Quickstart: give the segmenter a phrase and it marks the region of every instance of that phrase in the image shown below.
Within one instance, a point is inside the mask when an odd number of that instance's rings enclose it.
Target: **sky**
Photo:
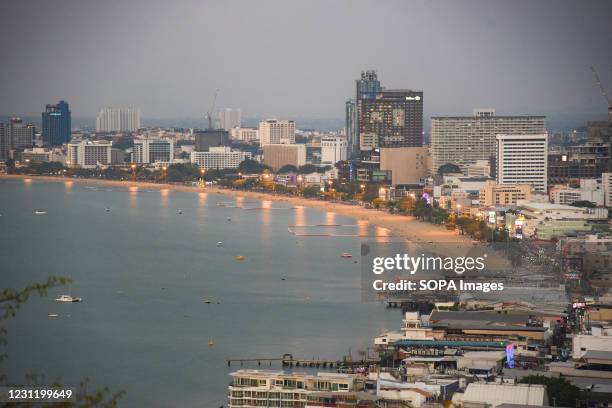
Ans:
[[[563,120],[606,117],[606,104],[595,83],[590,67],[595,65],[605,86],[612,95],[612,1],[527,0],[373,1],[314,0],[310,1],[274,0],[169,0],[1,0],[0,49],[4,50],[0,65],[0,114],[39,115],[45,104],[67,99],[74,116],[93,117],[104,106],[139,106],[144,118],[201,117],[210,107],[214,90],[219,89],[217,107],[241,108],[244,116],[344,118],[344,102],[355,94],[355,81],[362,70],[375,69],[384,87],[424,90],[425,122],[432,115],[471,114],[473,107],[495,107],[499,114],[542,114]]]

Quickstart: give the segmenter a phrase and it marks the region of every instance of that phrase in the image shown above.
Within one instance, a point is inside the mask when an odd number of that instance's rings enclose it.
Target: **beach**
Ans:
[[[443,226],[435,225],[430,223],[418,221],[414,217],[390,213],[374,209],[369,209],[359,206],[292,196],[285,196],[259,192],[236,190],[208,186],[202,187],[176,184],[154,183],[138,181],[126,181],[48,176],[14,175],[0,175],[0,179],[12,179],[23,180],[27,179],[56,182],[73,182],[85,184],[101,185],[128,188],[135,187],[146,189],[154,189],[196,193],[206,193],[217,194],[234,198],[238,197],[287,203],[293,206],[301,206],[330,212],[364,221],[381,228],[387,229],[392,236],[407,239],[414,242],[456,243],[470,243],[470,238],[448,230]]]

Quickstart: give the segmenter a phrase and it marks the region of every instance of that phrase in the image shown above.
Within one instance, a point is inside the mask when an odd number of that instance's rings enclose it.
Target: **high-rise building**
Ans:
[[[346,139],[342,137],[332,136],[325,136],[321,138],[321,163],[328,164],[334,164],[340,161],[347,159],[347,148],[348,144]]]
[[[171,162],[174,156],[174,145],[172,139],[140,139],[134,140],[134,144],[132,158],[132,162],[146,164],[158,162]]]
[[[270,144],[291,144],[295,143],[295,122],[291,120],[286,120],[268,119],[260,122],[259,125],[259,134],[261,146],[264,146]]]
[[[104,140],[96,141],[83,140],[82,142],[68,144],[67,165],[76,166],[84,168],[94,168],[111,164],[112,160],[112,156],[111,151],[113,142]]]
[[[140,116],[140,110],[131,107],[125,108],[112,108],[108,107],[100,110],[100,111],[96,119],[96,132],[132,132],[137,130],[141,127]]]
[[[228,131],[236,127],[241,127],[242,124],[241,119],[241,110],[239,109],[225,108],[227,109],[220,110],[218,114],[219,120],[219,128]]]
[[[10,149],[20,149],[29,148],[33,146],[35,135],[35,127],[31,124],[27,124],[23,122],[21,118],[11,118],[9,123],[10,141]]]
[[[43,144],[50,146],[54,146],[68,143],[71,139],[71,114],[68,103],[64,101],[59,101],[57,105],[47,104],[45,110],[42,114],[42,122]]]
[[[497,153],[496,157],[497,171],[497,184],[530,184],[536,191],[547,192],[547,186],[548,135],[545,132],[541,134],[500,134],[496,136],[497,144]]]
[[[218,129],[216,130],[198,130],[194,132],[195,140],[195,151],[208,151],[210,147],[229,146],[229,134],[226,130]]]
[[[191,163],[195,164],[202,169],[223,169],[238,168],[239,164],[251,156],[251,152],[232,151],[231,147],[225,146],[219,147],[210,147],[209,151],[199,152],[201,151],[191,151],[190,158]]]
[[[263,162],[274,170],[276,171],[286,165],[292,165],[296,167],[302,166],[306,164],[306,146],[303,144],[268,144],[263,146],[263,156],[264,154]]]
[[[376,94],[374,98],[366,98],[358,100],[359,124],[359,133],[372,133],[377,135],[379,147],[421,147],[423,143],[423,92],[408,90],[382,90]]]
[[[604,206],[609,207],[607,208],[612,208],[612,173],[603,173],[602,176],[602,185],[604,193]]]
[[[546,132],[545,116],[496,116],[494,109],[487,108],[485,109],[476,109],[473,116],[445,116],[431,117],[431,137],[432,165],[434,172],[441,166],[448,163],[457,165],[465,173],[468,166],[480,160],[490,160],[496,153],[496,134],[541,134]]]
[[[5,123],[0,122],[0,160],[4,161],[10,158],[10,143],[11,145],[10,136],[9,125]]]
[[[360,140],[358,132],[358,125],[357,104],[355,99],[351,99],[346,102],[345,109],[346,118],[345,127],[345,132],[347,137],[348,145],[348,153],[350,158],[358,157],[359,154]]]

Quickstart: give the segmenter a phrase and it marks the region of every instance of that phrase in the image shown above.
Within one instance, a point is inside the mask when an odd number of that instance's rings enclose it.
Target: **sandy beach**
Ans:
[[[172,184],[92,179],[46,176],[0,175],[0,179],[12,179],[21,180],[30,179],[39,181],[62,182],[72,182],[93,185],[101,185],[127,188],[132,187],[147,189],[155,189],[185,192],[218,194],[234,198],[241,197],[248,199],[266,200],[287,203],[293,206],[302,206],[334,213],[365,221],[371,224],[388,230],[392,236],[404,238],[415,242],[456,243],[470,244],[470,239],[448,230],[441,226],[415,220],[414,217],[392,214],[374,209],[368,209],[358,206],[290,196],[284,196],[266,193],[235,190],[212,187],[203,187]]]

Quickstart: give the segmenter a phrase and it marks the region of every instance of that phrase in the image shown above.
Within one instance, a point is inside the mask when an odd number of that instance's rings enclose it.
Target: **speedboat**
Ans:
[[[352,254],[347,252],[345,252],[341,254],[341,257],[344,258],[352,258]]]
[[[47,214],[47,212],[43,210],[36,210],[34,211],[35,215],[43,215]]]
[[[219,241],[220,242],[217,242],[216,246],[218,247],[222,247],[223,246],[223,242]]]
[[[69,303],[82,302],[82,298],[78,297],[73,297],[69,295],[60,295],[59,297],[55,299],[58,302],[65,303]]]

